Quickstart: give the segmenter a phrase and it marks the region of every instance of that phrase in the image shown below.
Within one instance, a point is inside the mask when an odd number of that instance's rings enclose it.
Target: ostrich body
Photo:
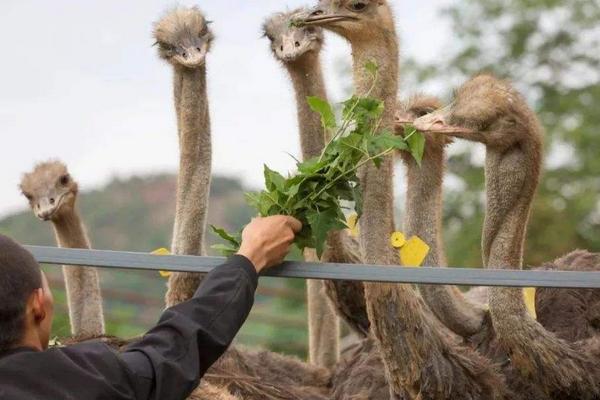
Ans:
[[[371,328],[384,363],[392,398],[447,399],[475,398],[480,399],[498,399],[507,397],[502,378],[486,360],[467,348],[461,347],[445,328],[431,313],[416,290],[410,285],[401,285],[365,283],[365,296]],[[313,25],[320,25],[337,33],[346,38],[352,47],[355,90],[359,96],[368,95],[384,101],[385,107],[380,128],[392,130],[394,126],[398,72],[398,47],[393,17],[388,2],[381,0],[322,0],[304,22]],[[370,165],[361,174],[364,201],[360,237],[365,263],[387,265],[396,263],[396,257],[388,241],[391,233],[394,229],[393,210],[392,159],[388,156],[382,163],[380,169]],[[365,69],[365,65],[374,62],[378,65],[378,79],[373,86],[373,78]]]
[[[447,263],[442,236],[442,186],[445,169],[445,149],[446,139],[433,135],[426,135],[426,148],[420,167],[411,155],[405,152],[399,153],[407,169],[407,195],[404,222],[404,232],[410,236],[419,231],[419,237],[429,244],[431,250],[424,261],[424,265],[437,267],[446,266]],[[480,330],[485,312],[483,306],[466,300],[456,286],[420,285],[420,290],[425,301],[438,319],[454,332],[467,338]],[[441,102],[437,98],[422,96],[415,96],[407,104],[398,106],[396,133],[404,133],[403,124],[412,123],[414,119],[430,113],[441,107]]]
[[[211,177],[211,135],[209,109],[207,94],[205,58],[210,49],[213,36],[203,15],[197,8],[176,8],[168,13],[154,25],[154,33],[160,57],[172,64],[174,73],[174,96],[177,119],[180,155],[176,200],[176,211],[172,242],[172,253],[190,255],[206,255],[204,239]],[[191,298],[199,285],[202,275],[195,273],[173,273],[169,278],[165,304],[169,307]]]
[[[87,233],[77,207],[78,184],[73,180],[64,164],[56,161],[37,164],[33,171],[23,176],[20,186],[22,192],[28,200],[31,208],[39,219],[52,222],[58,247],[87,249],[91,248]],[[99,275],[96,268],[76,266],[63,266],[63,274],[65,283],[71,330],[71,334],[75,337],[88,337],[99,336],[105,334],[105,328]]]
[[[534,194],[538,184],[542,161],[542,129],[534,113],[530,110],[525,101],[509,84],[489,75],[480,75],[467,82],[458,90],[453,104],[448,108],[421,118],[415,122],[415,127],[420,130],[443,134],[484,143],[487,149],[485,169],[487,201],[482,243],[484,264],[487,268],[509,269],[522,267],[523,250],[527,223]],[[582,345],[594,345],[593,341],[569,343],[548,331],[528,314],[520,289],[511,288],[489,288],[490,314],[498,344],[510,355],[510,363],[519,377],[529,380],[537,389],[553,399],[594,399],[600,396],[600,365],[596,352],[586,349]]]
[[[290,23],[295,16],[303,14],[306,10],[298,9],[290,12],[274,14],[265,21],[263,28],[265,36],[269,39],[274,57],[282,63],[291,78],[295,93],[302,156],[304,160],[319,156],[324,148],[325,134],[319,115],[311,110],[306,97],[314,96],[327,100],[327,95],[320,60],[323,37],[322,29],[312,27],[293,27]],[[339,352],[339,322],[331,306],[323,294],[325,281],[317,280],[307,280],[307,297],[309,344],[309,361],[313,364],[330,368],[336,364]],[[319,261],[313,249],[306,249],[304,256],[306,261]]]

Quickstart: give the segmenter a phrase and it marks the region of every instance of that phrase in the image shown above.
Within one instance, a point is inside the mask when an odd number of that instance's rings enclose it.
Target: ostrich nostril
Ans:
[[[296,40],[295,45],[296,47],[300,47],[300,43],[297,41]]]
[[[196,47],[197,52],[198,51],[201,51],[201,48],[200,47]]]
[[[55,199],[54,198],[50,198],[49,201],[51,205],[54,205],[55,203]]]
[[[281,45],[280,48],[281,51],[283,51],[283,45]]]
[[[37,203],[36,208],[39,210],[41,208],[39,203],[38,205]]]
[[[321,10],[316,10],[309,15],[311,16],[316,16],[323,15],[324,12]]]

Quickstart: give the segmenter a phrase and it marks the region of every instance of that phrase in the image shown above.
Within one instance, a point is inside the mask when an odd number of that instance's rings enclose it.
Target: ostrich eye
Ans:
[[[164,51],[172,51],[174,50],[174,46],[163,42],[159,42],[158,44],[161,50]]]
[[[352,11],[356,11],[358,12],[363,11],[367,8],[367,4],[363,2],[356,2],[350,4],[350,8]]]
[[[60,177],[60,184],[64,186],[65,186],[69,183],[70,179],[69,175],[64,175]]]
[[[420,117],[424,116],[433,112],[434,111],[436,111],[432,108],[428,108],[424,109],[421,109],[417,111],[417,116]]]

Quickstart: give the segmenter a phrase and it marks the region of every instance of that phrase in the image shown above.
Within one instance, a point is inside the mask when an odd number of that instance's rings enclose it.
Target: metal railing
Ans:
[[[337,280],[423,284],[447,284],[473,286],[540,287],[567,288],[600,288],[600,272],[539,271],[503,270],[463,268],[408,268],[396,266],[377,266],[373,265],[294,262],[286,262],[280,266],[267,270],[264,276],[292,278]],[[209,272],[223,262],[225,258],[217,257],[177,256],[158,256],[145,253],[122,252],[99,250],[67,249],[38,246],[26,246],[41,264],[81,265],[105,268],[112,268],[136,270],[162,270],[182,272]]]

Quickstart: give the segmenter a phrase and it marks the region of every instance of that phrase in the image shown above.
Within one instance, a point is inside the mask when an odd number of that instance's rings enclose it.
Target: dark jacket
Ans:
[[[88,342],[40,352],[30,348],[17,348],[0,354],[0,399],[96,400],[142,399],[183,400],[195,389],[204,373],[226,350],[244,322],[252,306],[258,279],[258,275],[250,261],[241,256],[231,256],[228,261],[205,276],[193,299],[166,310],[155,327],[120,353],[100,342]]]

